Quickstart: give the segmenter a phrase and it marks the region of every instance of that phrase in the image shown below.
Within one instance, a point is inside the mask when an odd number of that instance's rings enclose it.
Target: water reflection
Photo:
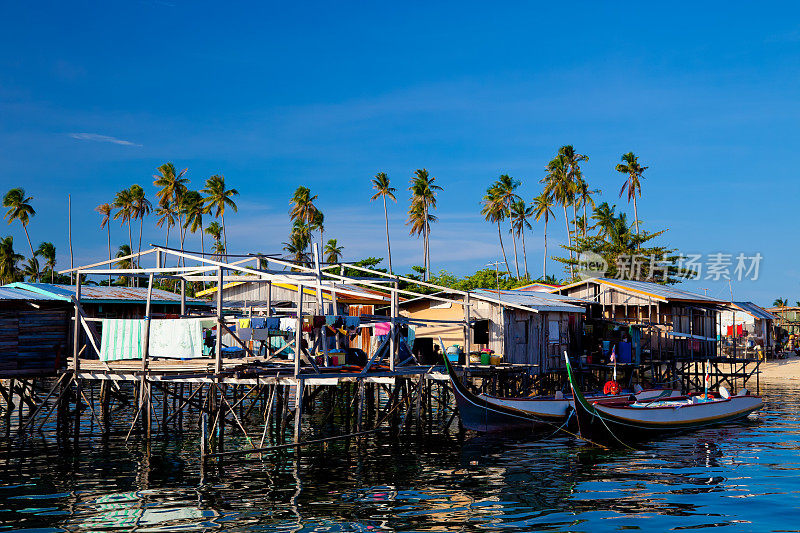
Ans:
[[[60,448],[50,439],[39,436],[20,443],[3,443],[0,459],[0,524],[4,530],[75,531],[374,531],[378,530],[457,531],[600,531],[626,529],[666,530],[724,526],[742,530],[795,530],[800,486],[795,472],[800,468],[800,414],[793,401],[800,389],[789,385],[767,387],[768,405],[759,422],[707,430],[644,445],[636,450],[604,451],[590,448],[570,438],[538,440],[529,436],[509,440],[477,436],[463,441],[440,437],[390,439],[380,436],[358,442],[334,442],[302,454],[288,453],[259,462],[234,462],[201,473],[195,458],[196,439],[172,437],[148,446],[113,437],[107,442],[90,438],[70,449]]]

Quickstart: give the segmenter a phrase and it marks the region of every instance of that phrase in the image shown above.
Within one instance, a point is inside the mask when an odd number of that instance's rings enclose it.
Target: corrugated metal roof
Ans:
[[[580,305],[585,302],[581,299],[560,295],[533,291],[503,290],[499,291],[487,289],[477,289],[471,292],[479,298],[482,296],[497,301],[501,303],[505,302],[539,311],[568,312],[573,312],[584,313],[585,309]]]
[[[349,302],[363,302],[367,304],[373,304],[392,301],[390,295],[391,294],[350,284],[336,284],[336,290],[340,289],[349,293],[337,293],[337,300]],[[297,284],[273,282],[273,286],[281,287],[296,292],[297,288]],[[329,301],[332,299],[329,285],[323,285],[322,290],[324,299]],[[312,285],[304,285],[304,294],[316,296],[316,288]],[[237,281],[228,283],[223,285],[223,290],[226,289],[252,282]],[[216,286],[197,293],[200,295],[209,295],[216,294]],[[227,301],[224,306],[228,306]]]
[[[528,291],[550,291],[561,287],[561,285],[557,285],[535,282],[515,289],[513,290]]]
[[[130,287],[81,285],[81,301],[104,303],[145,303],[147,298],[147,287]],[[39,295],[50,296],[56,299],[70,301],[71,296],[75,294],[75,286],[40,283],[17,282],[4,286],[31,292]],[[159,289],[153,288],[151,301],[155,303],[180,303],[180,295]],[[196,298],[186,297],[187,303],[194,305],[209,305],[208,302]]]
[[[746,301],[748,302],[733,302],[734,305],[739,308],[743,311],[759,319],[774,320],[778,318],[764,309],[757,305],[752,302]]]
[[[619,279],[599,278],[589,278],[589,279],[554,289],[556,291],[594,281],[605,285],[641,293],[669,301],[684,301],[717,303],[727,303],[722,300],[683,290],[674,287],[651,282]]]
[[[17,288],[2,286],[0,289],[0,300],[13,301],[63,301],[63,299],[58,297],[41,294],[39,294],[29,291]]]

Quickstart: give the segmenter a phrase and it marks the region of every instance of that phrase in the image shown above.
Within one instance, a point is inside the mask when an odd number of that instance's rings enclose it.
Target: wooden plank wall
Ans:
[[[12,310],[0,311],[0,370],[29,370],[33,371],[46,370],[56,371],[57,357],[64,358],[66,353],[69,320],[67,311],[62,309]]]

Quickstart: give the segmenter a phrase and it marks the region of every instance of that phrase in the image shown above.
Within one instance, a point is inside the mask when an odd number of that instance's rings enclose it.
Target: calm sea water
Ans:
[[[233,463],[201,474],[194,454],[197,440],[158,442],[148,448],[140,443],[85,441],[80,449],[67,452],[42,439],[7,447],[0,454],[0,531],[355,531],[374,530],[421,531],[613,531],[633,529],[656,531],[725,527],[729,531],[800,531],[800,409],[797,404],[800,383],[767,384],[763,391],[767,404],[758,422],[712,429],[642,445],[635,451],[600,452],[567,438],[538,440],[534,437],[511,439],[469,438],[463,442],[442,437],[392,439],[377,437],[348,445],[342,442],[257,463]]]

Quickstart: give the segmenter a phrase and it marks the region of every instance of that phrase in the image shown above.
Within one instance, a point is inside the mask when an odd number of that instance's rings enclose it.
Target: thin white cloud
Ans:
[[[104,142],[127,146],[141,147],[143,145],[110,136],[93,133],[70,133],[69,136],[74,139],[98,142]]]

